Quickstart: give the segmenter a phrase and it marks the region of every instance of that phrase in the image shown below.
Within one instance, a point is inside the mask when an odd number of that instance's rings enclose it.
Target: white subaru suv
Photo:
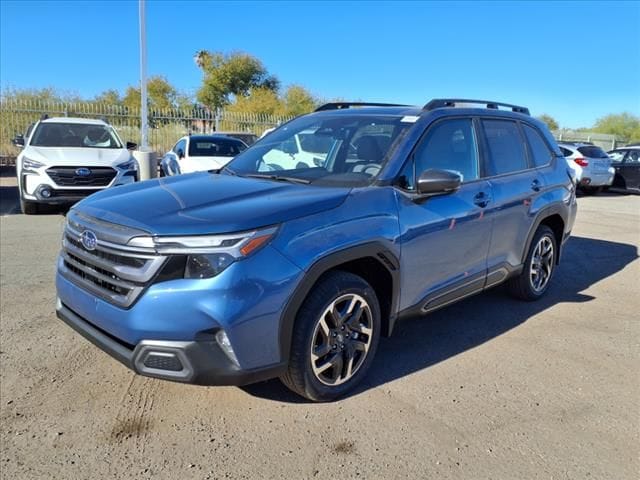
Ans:
[[[110,187],[135,182],[138,178],[138,164],[129,151],[137,146],[133,143],[124,144],[112,126],[102,120],[78,118],[43,118],[29,128],[25,136],[17,136],[14,140],[14,144],[23,148],[16,160],[16,167],[22,212],[26,214],[37,214],[41,204],[71,204],[97,191]]]

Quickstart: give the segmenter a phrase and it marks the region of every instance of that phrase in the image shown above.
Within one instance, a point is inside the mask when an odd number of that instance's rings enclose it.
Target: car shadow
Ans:
[[[0,216],[12,215],[21,213],[19,198],[19,190],[17,186],[17,181],[16,177],[15,166],[0,166]],[[58,205],[40,205],[40,215],[48,214],[53,215],[66,214],[70,207],[69,205],[60,206]]]
[[[591,301],[595,297],[582,293],[592,285],[616,273],[638,258],[637,246],[583,237],[571,237],[564,249],[562,261],[555,273],[552,284],[545,297],[535,302],[522,302],[508,296],[504,287],[499,287],[422,317],[403,320],[398,322],[391,337],[381,339],[373,364],[366,378],[349,396],[353,396],[436,364],[484,343],[522,324],[535,315],[559,303],[582,303]],[[307,401],[288,390],[276,379],[242,387],[250,395],[281,402],[300,403]]]

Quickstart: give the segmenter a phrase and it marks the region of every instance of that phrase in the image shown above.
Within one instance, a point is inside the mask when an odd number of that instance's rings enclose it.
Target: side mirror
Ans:
[[[176,152],[178,158],[181,159],[185,157],[185,155],[184,150],[180,148]]]
[[[461,175],[452,171],[439,169],[427,169],[419,176],[417,184],[417,192],[422,195],[427,195],[431,196],[451,193],[459,189],[461,185],[462,181]]]
[[[127,150],[133,150],[137,148],[137,143],[133,142],[126,141],[126,146]]]
[[[12,141],[13,144],[17,147],[24,147],[25,145],[25,140],[22,134],[17,134]]]

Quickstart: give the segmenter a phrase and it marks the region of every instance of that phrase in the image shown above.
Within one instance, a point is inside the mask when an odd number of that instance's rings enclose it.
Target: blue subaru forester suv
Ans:
[[[437,99],[422,107],[336,102],[288,122],[239,155],[224,170],[162,178],[99,192],[78,203],[68,214],[57,269],[57,315],[90,341],[139,374],[183,382],[211,385],[240,385],[279,376],[289,388],[309,399],[321,402],[339,397],[360,382],[371,365],[380,337],[390,335],[398,318],[424,314],[505,282],[514,296],[533,301],[545,294],[576,215],[575,187],[566,162],[548,130],[523,107],[486,101]]]

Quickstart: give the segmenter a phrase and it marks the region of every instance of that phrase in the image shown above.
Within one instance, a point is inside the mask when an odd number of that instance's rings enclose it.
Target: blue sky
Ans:
[[[565,127],[590,126],[599,117],[609,113],[628,111],[640,116],[640,2],[458,2],[188,2],[148,0],[147,7],[148,73],[163,75],[180,90],[193,94],[200,84],[201,74],[193,62],[193,54],[201,49],[225,52],[239,50],[254,54],[285,84],[301,84],[322,98],[339,98],[423,104],[433,97],[485,98],[530,106],[533,114],[550,113]],[[138,1],[69,1],[45,2],[0,0],[0,86],[22,88],[54,87],[89,97],[112,87],[121,91],[139,81],[138,34]]]

